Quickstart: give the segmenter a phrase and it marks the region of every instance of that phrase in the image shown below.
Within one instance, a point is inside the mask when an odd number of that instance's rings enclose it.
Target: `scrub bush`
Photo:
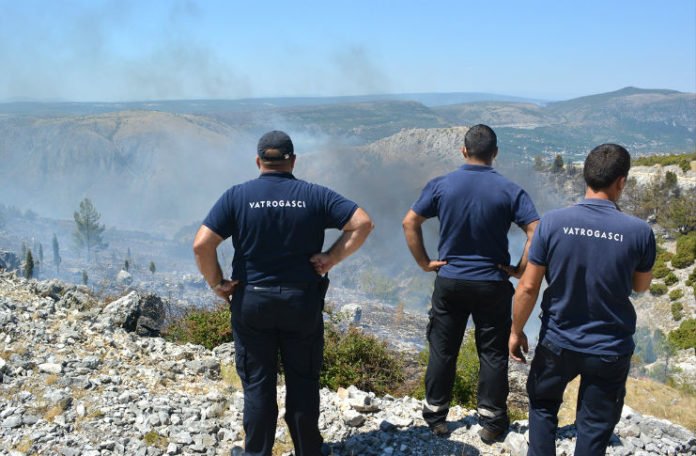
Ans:
[[[163,332],[163,336],[166,340],[182,344],[190,343],[204,346],[208,349],[212,349],[219,345],[233,340],[230,319],[231,315],[228,306],[223,304],[213,308],[205,309],[191,309],[187,311],[182,315],[173,319]]]
[[[678,278],[676,276],[673,272],[669,272],[664,278],[663,280],[665,284],[665,285],[670,286],[678,282]]]
[[[662,261],[658,260],[657,259],[653,268],[653,277],[658,278],[663,278],[669,275],[671,272],[670,268]]]
[[[660,296],[665,294],[668,290],[667,286],[663,284],[658,282],[659,283],[653,283],[650,287],[650,293],[655,296]]]
[[[690,232],[689,234],[680,236],[677,240],[676,247],[676,253],[671,261],[673,267],[681,269],[689,266],[694,263],[696,255],[696,232]]]
[[[673,302],[671,305],[671,309],[672,315],[674,320],[677,321],[681,320],[683,318],[682,309],[683,311],[683,306],[681,302]]]
[[[684,293],[682,289],[677,289],[670,291],[669,294],[670,301],[675,301],[683,297]]]
[[[342,332],[332,323],[326,323],[325,336],[324,359],[320,379],[321,386],[334,390],[352,385],[364,391],[370,391],[380,395],[396,390],[405,379],[404,370],[399,353],[389,349],[385,342],[372,335],[366,334],[357,328],[351,327]]]
[[[682,269],[691,266],[694,262],[694,254],[686,253],[682,254],[678,253],[672,258],[672,266],[678,269]]]
[[[677,348],[682,349],[696,349],[696,319],[692,319],[683,320],[679,328],[670,332],[668,337],[671,344]]]

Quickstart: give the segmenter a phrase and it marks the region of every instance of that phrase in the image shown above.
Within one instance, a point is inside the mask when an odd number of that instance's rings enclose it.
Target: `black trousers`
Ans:
[[[295,449],[295,456],[316,456],[320,454],[322,439],[318,429],[319,409],[319,379],[323,355],[323,332],[322,303],[317,284],[306,287],[260,286],[248,284],[235,292],[231,304],[232,324],[236,353],[236,368],[242,382],[244,393],[243,425],[246,435],[244,456],[271,456],[274,442],[278,412],[276,397],[276,389],[279,355],[283,365],[286,383],[286,410],[285,417]]]
[[[427,335],[429,346],[429,361],[426,372],[426,402],[423,412],[424,419],[431,426],[447,418],[455,378],[456,362],[469,316],[473,317],[475,328],[475,340],[480,363],[478,390],[478,409],[481,425],[493,431],[503,431],[508,428],[507,397],[509,392],[508,375],[508,341],[511,323],[511,301],[514,290],[509,281],[468,281],[436,277]]]
[[[576,422],[577,436],[575,455],[582,456],[604,455],[614,428],[620,417],[625,394],[625,386],[630,366],[631,354],[619,356],[591,355],[563,349],[545,339],[538,344],[527,381],[527,389],[530,401],[529,422],[529,449],[528,456],[542,456],[555,455],[555,440],[558,421],[557,415],[563,399],[563,393],[568,383],[580,374],[581,380],[577,402]]]

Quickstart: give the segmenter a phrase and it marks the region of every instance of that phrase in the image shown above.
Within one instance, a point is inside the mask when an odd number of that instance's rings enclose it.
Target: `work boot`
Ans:
[[[446,422],[445,421],[441,421],[430,426],[430,428],[432,432],[435,436],[442,437],[446,436],[450,434],[450,431]]]
[[[478,432],[479,436],[483,442],[489,445],[502,440],[501,438],[505,433],[503,430],[499,431],[494,431],[484,427],[483,427]]]

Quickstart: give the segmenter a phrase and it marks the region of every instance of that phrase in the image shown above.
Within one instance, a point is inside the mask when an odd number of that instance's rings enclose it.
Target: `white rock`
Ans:
[[[46,373],[57,374],[63,373],[62,372],[62,365],[57,363],[43,363],[38,365],[39,371]]]
[[[352,427],[358,427],[364,424],[366,417],[362,414],[354,410],[348,410],[344,412],[342,417],[345,424]]]

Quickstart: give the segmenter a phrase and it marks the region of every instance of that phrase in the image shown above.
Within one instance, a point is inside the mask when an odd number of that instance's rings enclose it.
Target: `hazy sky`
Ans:
[[[0,0],[0,100],[19,99],[90,101],[201,98],[237,98],[275,96],[314,96],[417,92],[485,92],[551,99],[561,99],[635,86],[696,92],[696,0],[685,0],[481,1],[389,1],[371,0],[335,1],[196,1]]]

